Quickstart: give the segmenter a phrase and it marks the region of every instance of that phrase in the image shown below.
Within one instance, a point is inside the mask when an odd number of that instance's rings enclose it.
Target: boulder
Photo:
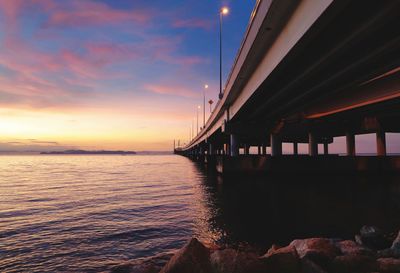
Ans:
[[[306,258],[302,258],[304,259],[301,259],[301,272],[304,273],[327,273],[327,271],[323,268],[312,261]]]
[[[385,238],[384,234],[378,227],[372,226],[363,226],[360,230],[360,239],[362,243],[362,244],[373,249],[378,249],[376,250],[384,249],[390,247],[390,241]]]
[[[373,257],[369,256],[361,255],[353,255],[349,254],[351,255],[339,256],[335,257],[331,264],[329,272],[336,273],[359,273],[372,272],[376,271],[377,267],[376,261]]]
[[[211,265],[213,272],[218,273],[247,273],[249,272],[260,273],[264,272],[264,267],[261,261],[256,253],[240,251],[228,248],[221,250],[216,250],[210,255],[210,259]]]
[[[159,273],[211,273],[210,254],[210,250],[201,243],[194,237],[190,242],[177,252],[162,269]]]
[[[297,252],[295,246],[288,246],[279,248],[273,245],[264,256],[260,257],[266,267],[266,272],[292,273],[296,273],[300,271],[300,260]]]
[[[391,249],[393,248],[386,248],[388,249],[378,250],[377,253],[377,257],[382,258],[396,258],[396,256],[393,250]]]
[[[399,273],[400,271],[400,259],[390,258],[381,258],[377,260],[378,266],[378,271],[381,273]]]
[[[337,256],[341,254],[340,249],[334,245],[334,241],[329,239],[323,238],[311,238],[309,239],[295,240],[290,243],[290,246],[294,246],[300,258],[306,258],[318,264],[323,266],[327,264]]]
[[[371,256],[375,256],[375,253],[371,250],[351,240],[346,240],[344,241],[340,241],[335,244],[340,250],[343,255],[358,255]]]
[[[393,251],[394,256],[398,257],[399,259],[400,257],[400,230],[397,236],[393,242],[391,246],[391,248]]]

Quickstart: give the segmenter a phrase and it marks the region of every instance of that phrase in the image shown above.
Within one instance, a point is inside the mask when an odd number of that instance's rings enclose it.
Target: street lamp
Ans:
[[[229,9],[226,7],[222,7],[219,14],[220,30],[220,84],[219,99],[222,99],[223,96],[222,91],[222,19],[223,15],[227,15],[229,13]]]
[[[204,86],[203,95],[203,129],[205,126],[205,113],[206,97],[206,88],[207,90],[209,86],[207,85],[209,84],[205,84]]]
[[[197,108],[197,136],[199,132],[199,127],[198,123],[199,119],[199,113],[200,105],[198,105]]]
[[[212,108],[213,100],[210,99],[208,102],[210,105],[210,115],[212,112]]]

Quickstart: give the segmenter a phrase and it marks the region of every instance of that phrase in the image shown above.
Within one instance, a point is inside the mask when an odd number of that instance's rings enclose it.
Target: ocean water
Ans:
[[[110,266],[134,259],[157,255],[174,251],[194,235],[206,240],[211,240],[216,236],[207,225],[207,218],[211,208],[207,205],[202,182],[204,174],[196,170],[195,165],[184,157],[172,156],[0,156],[0,272],[96,272],[107,270]]]
[[[273,243],[285,244],[296,238],[318,236],[352,238],[363,224],[377,225],[387,231],[394,231],[400,229],[400,180],[396,177],[264,177],[219,177],[186,158],[172,155],[98,156],[38,156],[0,156],[0,272],[107,272],[113,266],[128,262],[157,257],[162,261],[194,235],[204,241],[232,245],[250,244],[264,251]]]

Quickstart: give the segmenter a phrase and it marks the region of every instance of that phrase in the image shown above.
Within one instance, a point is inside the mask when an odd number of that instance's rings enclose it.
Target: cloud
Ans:
[[[107,5],[108,4],[92,1],[86,1],[76,0],[74,1],[66,1],[67,4],[53,10],[50,15],[48,20],[45,25],[47,27],[86,27],[90,26],[113,25],[129,22],[139,24],[147,24],[152,16],[151,12],[144,10],[122,10],[114,9]]]
[[[172,95],[190,98],[196,98],[200,97],[200,94],[195,92],[194,91],[181,86],[173,86],[163,85],[151,84],[147,84],[146,86],[145,84],[145,89],[151,92],[159,94],[168,95]]]
[[[0,152],[31,152],[54,151],[61,151],[71,149],[75,149],[75,146],[63,145],[55,141],[44,141],[33,139],[17,139],[4,142],[0,142]]]
[[[178,19],[172,22],[172,26],[176,28],[198,28],[206,30],[210,30],[212,26],[212,25],[211,21],[202,19],[194,18],[192,19]]]

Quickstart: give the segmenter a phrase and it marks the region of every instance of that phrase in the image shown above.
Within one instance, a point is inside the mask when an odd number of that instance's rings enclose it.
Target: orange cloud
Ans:
[[[180,96],[190,98],[199,98],[200,94],[186,88],[179,86],[168,86],[164,85],[148,84],[149,85],[145,85],[145,87],[148,91],[159,94]]]

